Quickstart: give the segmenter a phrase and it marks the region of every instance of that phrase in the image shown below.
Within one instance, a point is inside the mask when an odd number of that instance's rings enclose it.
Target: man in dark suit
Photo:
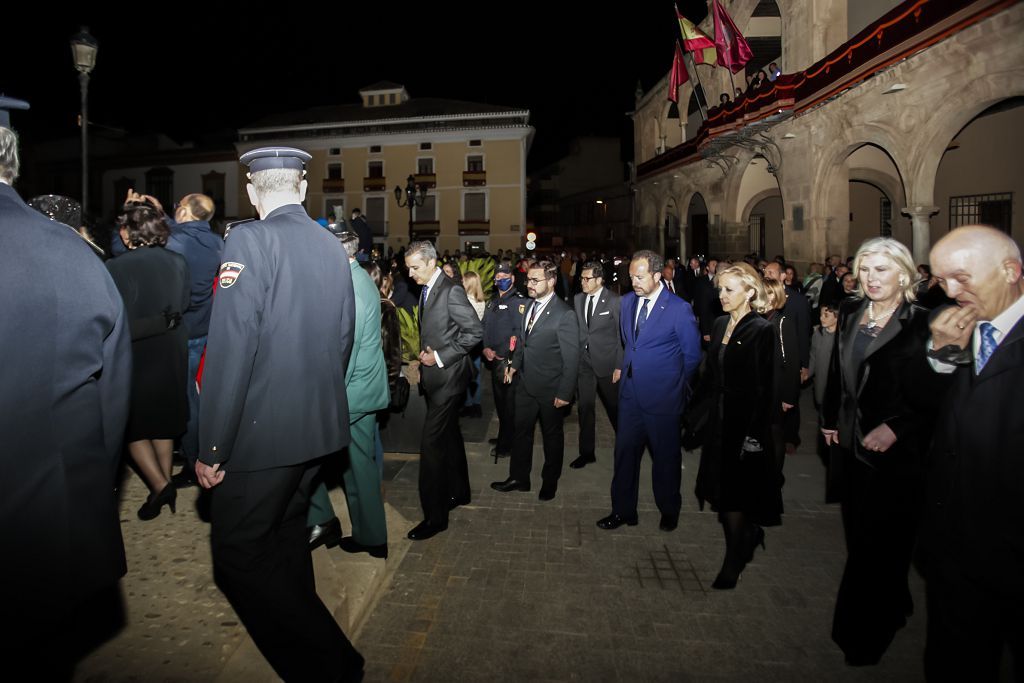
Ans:
[[[717,288],[714,281],[718,263],[716,259],[708,259],[705,275],[694,283],[695,292],[692,304],[701,332],[702,342],[705,346],[709,343],[714,323],[717,318],[723,314],[722,308]]]
[[[680,294],[687,302],[692,302],[695,292],[695,283],[702,278],[704,274],[700,259],[695,256],[689,259],[687,267],[682,276],[682,289]]]
[[[1024,606],[1024,506],[1024,460],[1021,456],[1024,414],[1017,399],[1024,384],[1024,289],[1020,248],[1008,235],[988,227],[970,226],[955,229],[933,246],[930,259],[933,272],[956,305],[943,309],[932,318],[930,350],[934,370],[953,373],[953,382],[941,410],[929,464],[926,513],[922,545],[925,555],[928,609],[928,632],[925,661],[929,681],[997,681],[1004,647],[1010,652],[1017,681],[1024,670],[1024,629],[1019,618]]]
[[[464,441],[459,427],[458,414],[464,400],[472,369],[468,353],[482,338],[482,325],[463,288],[444,275],[437,265],[437,254],[433,243],[423,241],[410,244],[405,255],[405,262],[411,278],[422,287],[419,310],[421,387],[425,393],[427,410],[423,429],[419,477],[419,495],[425,519],[408,533],[410,540],[425,540],[447,529],[449,510],[470,503],[470,487]]]
[[[358,245],[359,249],[356,257],[359,262],[368,261],[373,248],[371,228],[359,208],[354,208],[351,215],[351,230],[357,234],[359,241]]]
[[[619,323],[620,296],[603,287],[603,268],[599,261],[590,261],[582,266],[580,279],[582,292],[575,296],[574,307],[580,332],[580,355],[578,379],[579,455],[569,466],[575,470],[596,461],[595,451],[596,431],[595,425],[596,401],[599,395],[613,429],[617,429],[618,399],[618,385],[623,352]]]
[[[529,297],[535,300],[525,314],[521,348],[513,356],[512,365],[507,371],[509,382],[517,374],[520,378],[515,395],[515,433],[508,480],[492,483],[491,487],[500,492],[529,491],[533,454],[533,438],[536,422],[540,420],[544,451],[540,500],[547,501],[555,497],[558,480],[561,474],[564,448],[564,409],[573,398],[579,362],[579,332],[576,315],[555,293],[558,266],[550,261],[536,261],[529,266],[527,280]]]
[[[686,387],[700,363],[701,348],[698,328],[690,304],[670,294],[661,282],[661,257],[655,252],[643,250],[634,254],[629,269],[634,292],[623,296],[621,312],[621,332],[625,345],[620,383],[619,428],[616,436],[614,474],[612,485],[612,514],[598,521],[598,526],[604,529],[614,529],[624,524],[636,525],[639,473],[645,447],[650,447],[653,462],[652,476],[655,499],[661,514],[660,528],[666,532],[676,529],[681,503],[680,487],[681,483],[680,420],[686,401]]]
[[[214,489],[211,502],[211,541],[215,579],[269,663],[283,680],[361,680],[363,661],[316,593],[306,523],[311,487],[324,457],[342,450],[350,440],[345,378],[353,341],[355,310],[352,279],[345,251],[333,235],[308,217],[300,203],[305,195],[304,167],[311,155],[295,148],[272,147],[247,151],[240,160],[249,167],[247,192],[261,219],[234,227],[226,239],[209,329],[200,407],[200,452],[195,471],[201,487]]]
[[[12,186],[19,173],[18,138],[9,126],[8,109],[24,109],[28,104],[0,96],[0,305],[5,321],[0,327],[0,357],[4,358],[0,395],[0,433],[3,439],[3,477],[0,481],[0,543],[5,557],[0,574],[0,602],[12,625],[2,640],[6,673],[11,680],[69,680],[76,660],[98,639],[113,635],[96,618],[117,609],[117,581],[126,571],[115,484],[127,416],[131,374],[130,334],[121,297],[102,262],[72,227],[50,220],[24,203]]]

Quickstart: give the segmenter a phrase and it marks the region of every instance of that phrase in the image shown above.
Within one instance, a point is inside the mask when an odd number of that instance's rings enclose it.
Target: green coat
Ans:
[[[380,294],[372,280],[363,268],[353,261],[351,270],[356,302],[355,331],[351,356],[346,374],[345,382],[351,423],[363,415],[386,408],[390,401],[386,367],[381,344]]]

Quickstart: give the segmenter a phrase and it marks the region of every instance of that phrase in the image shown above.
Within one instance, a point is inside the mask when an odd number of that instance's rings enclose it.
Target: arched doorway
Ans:
[[[700,193],[695,193],[690,200],[687,212],[687,226],[686,253],[680,255],[687,258],[696,255],[708,256],[709,252],[708,208],[703,197]]]
[[[744,35],[750,45],[754,55],[741,74],[752,75],[762,69],[768,70],[768,65],[774,62],[781,71],[785,72],[786,68],[782,63],[782,18],[780,9],[775,0],[760,0],[754,9]],[[739,83],[739,75],[737,75],[737,86],[746,89],[746,82]]]
[[[748,242],[733,249],[739,254],[755,253],[760,258],[772,258],[777,255],[786,255],[782,226],[784,215],[783,201],[777,178],[768,169],[768,161],[759,155],[753,157],[748,163],[741,180],[737,196],[737,206],[742,208],[739,219],[748,226]]]
[[[664,258],[681,256],[683,246],[681,240],[682,234],[678,208],[675,199],[671,198],[667,201],[664,223]]]
[[[900,214],[900,209],[906,205],[905,194],[900,174],[893,160],[883,148],[872,144],[865,144],[851,152],[844,163],[848,172],[849,202],[849,233],[847,254],[852,254],[865,240],[880,236],[892,237],[912,248],[912,235],[909,220]]]

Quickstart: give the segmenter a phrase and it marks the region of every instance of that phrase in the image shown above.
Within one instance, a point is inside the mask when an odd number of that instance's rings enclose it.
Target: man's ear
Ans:
[[[300,199],[299,197],[300,202],[304,201],[305,199],[308,187],[308,181],[304,179],[300,183],[299,189]]]
[[[254,187],[251,183],[247,183],[246,188],[247,194],[250,202],[259,212],[259,201]]]

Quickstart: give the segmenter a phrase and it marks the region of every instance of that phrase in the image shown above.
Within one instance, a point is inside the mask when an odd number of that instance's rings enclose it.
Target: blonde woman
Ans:
[[[460,415],[466,417],[478,418],[482,417],[481,401],[481,386],[480,375],[482,344],[478,344],[471,352],[470,355],[474,369],[473,378],[467,390],[467,399]],[[462,276],[462,283],[470,302],[482,322],[486,304],[486,298],[479,275],[473,271],[466,271]]]
[[[760,275],[748,264],[741,263],[718,270],[715,280],[725,316],[716,319],[708,349],[706,367],[699,394],[711,406],[696,486],[696,495],[701,507],[706,501],[719,516],[727,543],[723,566],[711,587],[720,590],[734,589],[742,571],[753,556],[756,545],[765,546],[763,526],[781,525],[781,474],[776,463],[772,421],[779,408],[774,399],[775,350],[777,343],[773,326],[761,316],[768,308],[767,296]]]

